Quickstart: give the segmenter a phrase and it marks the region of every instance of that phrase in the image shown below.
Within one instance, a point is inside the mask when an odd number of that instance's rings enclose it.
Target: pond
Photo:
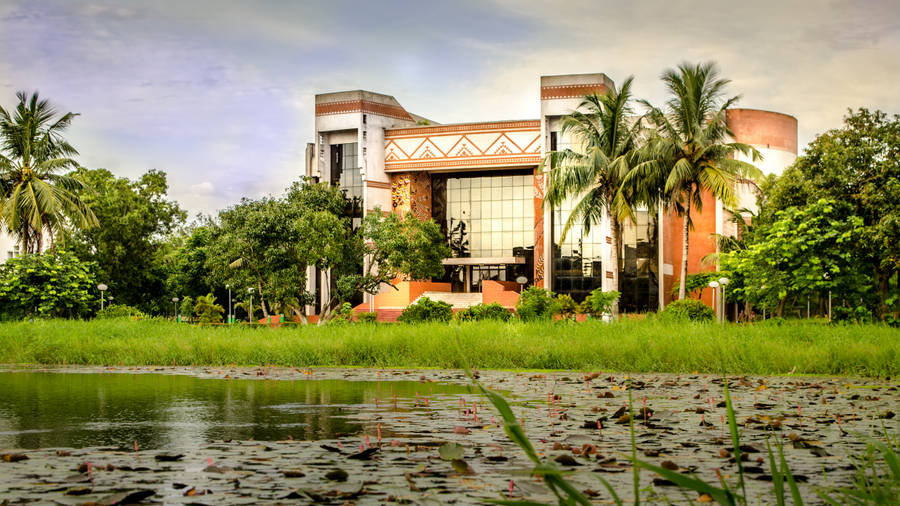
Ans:
[[[375,398],[390,404],[396,398],[401,406],[417,396],[438,397],[471,393],[471,387],[437,383],[423,384],[417,381],[277,380],[237,379],[223,380],[164,374],[78,374],[27,372],[0,372],[0,448],[19,448],[24,449],[101,446],[131,448],[136,440],[139,448],[187,451],[216,440],[254,440],[258,441],[331,439],[359,432],[363,426],[358,413],[375,408]],[[385,427],[385,436],[392,433]]]

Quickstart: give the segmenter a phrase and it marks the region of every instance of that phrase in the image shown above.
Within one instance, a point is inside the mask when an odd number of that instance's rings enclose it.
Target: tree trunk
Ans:
[[[258,290],[260,298],[260,306],[264,316],[268,321],[269,316],[264,297],[262,287],[261,281],[258,281]]]
[[[887,308],[886,301],[889,289],[889,275],[883,272],[879,265],[876,264],[874,270],[876,280],[879,303],[878,307],[876,309],[876,318],[882,321]]]
[[[302,312],[295,306],[290,306],[295,315],[299,318],[301,322],[304,326],[308,325],[308,319],[305,313],[306,312]]]
[[[783,312],[786,304],[787,299],[787,295],[779,301],[779,304],[776,311],[776,316],[780,318],[781,317],[783,316]]]
[[[612,256],[611,254],[613,280],[612,283],[614,290],[620,291],[619,280],[619,253],[621,250],[621,224],[618,218],[609,212],[611,221],[613,238],[612,245]],[[617,321],[619,314],[619,302],[617,298],[612,304],[611,308],[612,320]]]
[[[689,236],[690,214],[692,205],[693,187],[688,190],[687,204],[683,218],[684,222],[683,227],[683,241],[681,265],[681,271],[679,285],[679,300],[683,300],[686,295],[686,282],[688,258],[689,246]]]

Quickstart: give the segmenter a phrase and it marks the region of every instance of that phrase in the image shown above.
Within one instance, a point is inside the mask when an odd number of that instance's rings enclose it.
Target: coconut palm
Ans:
[[[97,226],[97,219],[76,192],[85,186],[78,178],[58,173],[64,170],[76,168],[78,164],[71,158],[78,153],[62,136],[76,114],[70,113],[59,115],[47,100],[41,100],[36,92],[28,97],[25,92],[17,92],[19,102],[14,111],[8,111],[0,107],[0,223],[3,229],[16,237],[23,254],[42,251],[44,233],[49,233],[51,238],[67,220],[77,227]]]
[[[558,206],[569,198],[577,200],[562,230],[562,241],[573,226],[581,226],[586,234],[591,228],[600,224],[605,214],[610,219],[612,240],[613,287],[619,290],[619,255],[621,248],[622,222],[632,216],[630,193],[623,189],[623,180],[634,162],[640,122],[632,119],[631,92],[632,76],[623,82],[620,91],[611,90],[605,94],[593,94],[585,96],[577,110],[561,119],[560,135],[569,135],[578,145],[578,149],[549,152],[548,159],[550,168],[546,196],[547,205]],[[618,303],[613,304],[613,316],[618,314]]]
[[[702,195],[708,192],[731,208],[735,205],[734,185],[739,178],[750,179],[760,176],[760,172],[754,165],[732,158],[737,151],[748,156],[754,161],[762,159],[760,153],[749,145],[730,141],[734,137],[726,123],[726,109],[734,104],[740,96],[724,99],[724,92],[729,80],[719,78],[718,69],[713,62],[694,65],[683,63],[675,70],[666,70],[661,77],[671,95],[662,109],[642,101],[648,110],[647,116],[654,130],[645,147],[641,159],[624,179],[626,184],[632,184],[644,188],[644,197],[650,199],[655,193],[665,206],[683,217],[682,256],[680,271],[679,300],[686,296],[685,290],[692,209],[702,212]]]

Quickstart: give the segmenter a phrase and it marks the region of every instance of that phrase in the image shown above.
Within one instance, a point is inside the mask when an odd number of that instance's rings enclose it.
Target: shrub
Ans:
[[[606,313],[611,313],[613,304],[620,298],[620,293],[616,291],[603,292],[602,288],[597,288],[588,295],[581,305],[582,312],[594,316],[601,316]]]
[[[144,318],[147,316],[136,308],[123,304],[110,304],[100,311],[98,311],[96,317],[101,319],[118,318],[132,318],[139,319]]]
[[[557,310],[557,302],[554,298],[552,292],[533,286],[526,289],[520,296],[516,306],[516,313],[521,320],[526,321],[549,320]]]
[[[339,308],[335,310],[331,319],[329,323],[349,323],[353,321],[354,317],[354,313],[352,304],[348,302],[343,302]]]
[[[419,301],[411,305],[404,309],[398,320],[405,323],[414,323],[434,321],[445,322],[449,322],[453,316],[452,305],[442,301],[434,301],[427,297],[422,297]]]
[[[671,302],[666,306],[662,312],[663,317],[679,320],[702,321],[710,321],[714,319],[715,314],[712,308],[708,306],[701,301],[696,299],[684,299]]]
[[[193,311],[198,317],[201,324],[217,323],[221,323],[224,310],[222,306],[216,303],[216,297],[210,292],[207,296],[198,296],[195,304],[193,308]]]
[[[556,297],[554,313],[557,313],[561,315],[563,319],[572,319],[578,310],[579,306],[570,295],[564,294],[560,294]]]
[[[374,323],[377,321],[378,313],[376,312],[363,312],[356,315],[359,322],[366,323]]]
[[[834,306],[832,310],[832,322],[849,323],[871,323],[873,320],[873,315],[866,307],[862,306],[852,307]]]
[[[456,313],[455,318],[460,321],[473,321],[492,320],[507,321],[512,317],[512,313],[498,303],[495,302],[490,304],[479,303]]]
[[[81,317],[93,312],[94,308],[100,306],[92,272],[94,264],[81,262],[71,253],[61,251],[57,253],[28,254],[9,259],[0,266],[0,317],[11,319],[18,319],[30,316],[47,317]]]

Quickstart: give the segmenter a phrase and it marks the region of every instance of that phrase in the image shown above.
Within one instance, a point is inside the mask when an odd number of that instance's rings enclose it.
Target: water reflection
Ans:
[[[0,377],[0,448],[38,448],[104,446],[131,448],[135,440],[143,448],[174,448],[188,450],[209,441],[227,439],[245,440],[324,439],[359,431],[362,425],[357,414],[363,409],[373,409],[374,400],[409,399],[417,395],[449,395],[470,393],[470,387],[412,382],[360,382],[336,380],[233,380],[203,379],[186,376],[146,374],[80,374],[1,372]]]

